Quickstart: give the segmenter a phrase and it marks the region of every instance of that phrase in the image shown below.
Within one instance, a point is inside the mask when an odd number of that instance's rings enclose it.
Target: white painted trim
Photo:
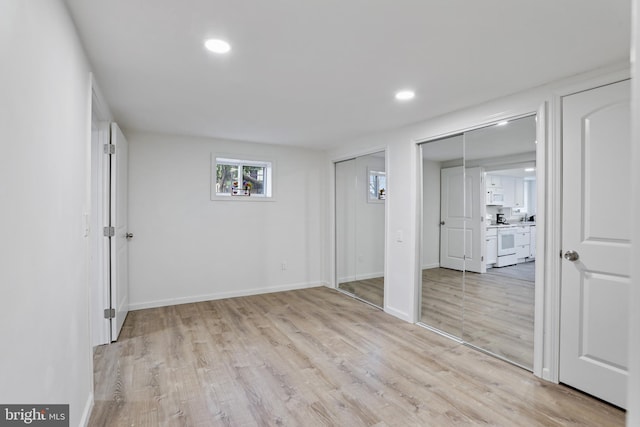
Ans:
[[[89,395],[81,416],[80,422],[77,424],[80,426],[87,427],[91,416],[94,405],[94,395],[92,391]]]
[[[223,299],[248,296],[295,290],[307,289],[322,286],[326,286],[326,282],[317,282],[280,285],[263,288],[256,288],[243,290],[223,292],[208,294],[183,297],[173,298],[137,303],[129,303],[129,311],[183,304]]]
[[[629,334],[629,368],[627,406],[627,426],[640,426],[640,263],[634,261],[632,265],[631,278],[631,288],[629,301],[630,305]],[[632,28],[631,53],[633,74],[632,79],[632,124],[632,153],[631,160],[633,165],[640,165],[640,66],[638,62],[640,58],[640,0],[632,0]],[[632,167],[632,211],[637,213],[640,208],[640,170],[636,167]],[[634,220],[632,227],[632,260],[640,260],[640,224]]]
[[[395,308],[388,305],[387,304],[384,308],[384,312],[395,317],[410,323],[415,323],[410,315],[410,314],[400,310],[396,309]]]
[[[422,268],[422,270],[437,268],[441,267],[439,263],[433,263],[431,264],[423,265]]]
[[[113,117],[108,104],[105,97],[104,97],[93,72],[90,72],[91,88],[92,100],[98,101],[97,108],[98,106],[98,118],[103,121],[112,121]]]
[[[103,310],[109,306],[109,273],[108,264],[109,250],[108,239],[102,238],[102,227],[107,224],[108,212],[108,206],[106,202],[108,195],[108,162],[103,154],[102,145],[109,143],[109,125],[111,118],[111,114],[92,73],[91,78],[90,130],[92,129],[95,119],[98,130],[98,138],[94,140],[92,130],[90,137],[90,170],[88,176],[90,191],[90,276],[90,320],[91,342],[92,346],[110,343],[110,327],[109,322],[103,319]]]
[[[549,141],[547,137],[548,127],[549,127],[546,101],[539,108],[537,113],[536,134],[537,139],[536,160],[536,203],[537,207],[536,214],[536,236],[537,252],[541,247],[543,256],[537,257],[535,268],[534,303],[534,339],[533,374],[539,377],[543,377],[545,364],[544,351],[545,346],[544,341],[545,285],[546,281],[544,275],[546,267],[546,243],[547,205],[546,190],[548,171],[547,153]]]
[[[380,271],[382,272],[375,272],[363,274],[359,274],[356,276],[349,276],[338,278],[338,283],[342,283],[361,280],[365,280],[377,278],[384,277],[384,271]]]
[[[391,170],[388,150],[390,149],[386,145],[383,150],[385,157],[385,167],[387,191],[386,201],[384,204],[384,237],[383,246],[384,244],[383,275],[384,279],[383,284],[383,311],[389,313],[388,300],[389,302],[389,280],[387,280],[388,274],[388,239],[390,235],[389,224],[389,183],[393,180]]]
[[[386,146],[376,146],[372,147],[367,147],[363,149],[359,150],[352,150],[338,156],[333,157],[330,159],[333,164],[365,156],[382,152],[385,152],[385,156],[386,158],[388,147]],[[387,165],[385,162],[385,168]]]

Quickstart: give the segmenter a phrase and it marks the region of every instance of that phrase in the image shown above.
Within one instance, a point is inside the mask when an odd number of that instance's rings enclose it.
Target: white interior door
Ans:
[[[479,167],[466,168],[465,179],[465,240],[466,254],[464,267],[466,271],[481,273],[486,273],[486,264],[484,261],[484,245],[486,233],[486,228],[483,220],[484,214],[484,193],[483,170]]]
[[[111,143],[115,148],[115,152],[111,154],[110,167],[110,224],[114,230],[114,234],[110,239],[110,263],[111,267],[110,278],[110,301],[112,314],[111,323],[111,340],[116,342],[129,309],[128,260],[128,225],[127,216],[128,208],[127,204],[128,196],[128,144],[122,132],[115,122],[111,124]]]
[[[628,302],[630,287],[630,229],[631,225],[630,144],[630,83],[626,81],[571,95],[563,99],[563,202],[562,245],[564,258],[562,267],[561,308],[560,381],[622,407],[626,407],[628,352]]]
[[[459,167],[445,168],[441,169],[441,227],[440,250],[440,266],[443,267],[462,271],[465,267],[464,254],[465,252],[464,239],[465,216],[464,181],[464,167]]]

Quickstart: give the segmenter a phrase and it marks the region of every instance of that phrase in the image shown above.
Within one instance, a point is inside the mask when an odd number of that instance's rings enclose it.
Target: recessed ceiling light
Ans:
[[[415,96],[415,92],[414,92],[410,90],[403,90],[396,92],[395,97],[398,100],[403,100],[401,101],[409,100],[413,99]]]
[[[535,171],[535,168],[527,168],[523,170],[526,172],[531,172]]]
[[[217,39],[209,39],[205,41],[205,47],[210,51],[215,53],[222,54],[229,52],[232,49],[229,43],[223,40]]]
[[[498,126],[504,126],[508,124],[508,121],[502,121],[500,122],[499,122],[495,125]]]

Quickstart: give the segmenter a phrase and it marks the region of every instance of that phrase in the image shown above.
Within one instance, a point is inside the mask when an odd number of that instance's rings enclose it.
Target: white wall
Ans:
[[[422,259],[421,268],[425,269],[439,267],[440,259],[440,213],[441,187],[440,183],[441,177],[441,163],[435,161],[424,159],[422,169],[423,167],[422,185],[423,189],[422,226],[423,237],[422,250]]]
[[[2,378],[0,382],[0,402],[22,404],[70,403],[70,426],[80,425],[92,404],[92,355],[89,330],[88,239],[84,237],[82,214],[89,208],[88,182],[90,123],[90,78],[87,64],[72,23],[61,1],[53,0],[3,0],[0,4],[0,126],[2,130],[2,154],[0,158],[0,222],[3,226],[0,250],[0,333],[3,343],[0,359]]]
[[[325,197],[326,176],[323,167],[323,155],[315,151],[280,146],[136,132],[125,132],[130,145],[129,226],[135,237],[130,242],[130,308],[134,309],[323,285],[324,259],[323,239],[324,227],[322,203]],[[258,157],[275,162],[275,201],[228,200],[210,201],[211,153]],[[286,263],[286,270],[282,270],[282,263]]]

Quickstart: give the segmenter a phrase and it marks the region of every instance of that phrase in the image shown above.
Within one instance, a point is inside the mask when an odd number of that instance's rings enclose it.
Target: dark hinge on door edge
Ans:
[[[111,237],[115,236],[115,227],[105,226],[103,230],[103,233],[105,237]]]
[[[104,318],[106,319],[110,319],[115,318],[115,309],[111,308],[112,309],[105,309],[104,312]]]

